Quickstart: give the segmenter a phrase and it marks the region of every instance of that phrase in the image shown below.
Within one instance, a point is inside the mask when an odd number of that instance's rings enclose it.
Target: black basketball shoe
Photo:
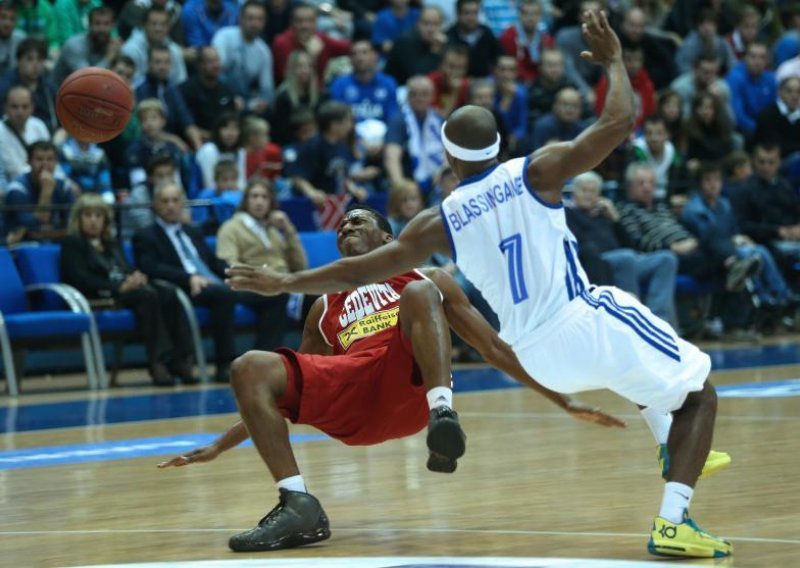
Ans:
[[[440,406],[430,410],[427,440],[427,445],[429,449],[429,456],[426,467],[431,471],[445,473],[453,473],[457,466],[456,460],[464,454],[466,437],[460,426],[457,413],[451,408],[447,406]]]
[[[318,500],[310,494],[292,491],[281,488],[279,502],[259,523],[256,527],[248,531],[232,536],[229,540],[229,548],[236,552],[245,552],[266,551],[296,547],[324,540],[330,538],[329,521]]]

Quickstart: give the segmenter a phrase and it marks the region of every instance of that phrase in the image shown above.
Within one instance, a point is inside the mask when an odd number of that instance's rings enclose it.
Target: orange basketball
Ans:
[[[56,97],[56,112],[63,127],[77,140],[92,143],[104,142],[117,136],[124,130],[131,116],[134,104],[134,96],[130,87],[115,73],[107,69],[96,67],[89,67],[74,72],[63,81]]]

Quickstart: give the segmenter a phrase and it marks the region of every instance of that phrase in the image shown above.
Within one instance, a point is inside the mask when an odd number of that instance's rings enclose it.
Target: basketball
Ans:
[[[134,96],[130,87],[115,73],[107,69],[96,67],[88,67],[72,73],[63,82],[56,96],[56,113],[62,125],[73,137],[82,142],[95,143],[107,141],[119,135],[125,128],[131,116],[134,104]]]

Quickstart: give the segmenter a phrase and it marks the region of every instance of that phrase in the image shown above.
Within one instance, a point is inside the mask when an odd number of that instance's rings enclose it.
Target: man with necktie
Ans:
[[[210,308],[210,324],[215,350],[216,367],[215,382],[227,382],[230,363],[235,356],[234,339],[234,308],[236,303],[246,304],[255,309],[258,316],[257,328],[271,324],[271,310],[263,304],[268,303],[270,299],[251,293],[234,292],[224,284],[224,270],[229,266],[210,250],[199,231],[187,224],[182,223],[185,201],[183,190],[173,181],[158,186],[155,190],[153,203],[156,219],[154,223],[137,231],[132,238],[137,266],[151,278],[164,279],[179,286],[190,294],[193,304]],[[261,349],[267,346],[256,346]]]

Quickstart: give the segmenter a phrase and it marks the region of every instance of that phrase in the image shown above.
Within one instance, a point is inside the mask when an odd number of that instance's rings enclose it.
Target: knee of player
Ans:
[[[687,399],[687,403],[695,405],[702,405],[714,410],[717,405],[717,394],[713,385],[707,380],[704,384],[702,390],[691,393]]]
[[[276,370],[282,369],[282,363],[279,355],[268,352],[251,350],[245,353],[234,360],[231,366],[231,373],[230,378],[232,387],[236,390],[240,390],[246,388],[254,386],[260,383],[271,383]]]
[[[426,309],[431,306],[439,304],[441,300],[439,289],[434,283],[428,280],[421,280],[408,283],[401,294],[401,311],[404,306],[408,308],[418,306]]]

